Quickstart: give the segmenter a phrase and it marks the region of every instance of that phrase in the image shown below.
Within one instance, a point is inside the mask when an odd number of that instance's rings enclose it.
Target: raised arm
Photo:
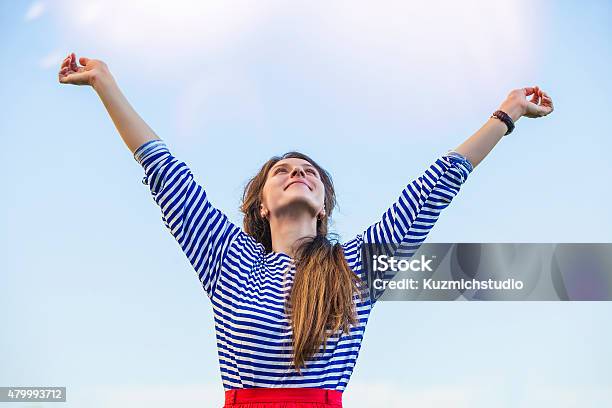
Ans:
[[[506,124],[497,118],[489,118],[481,128],[456,148],[442,155],[419,177],[408,184],[398,199],[383,215],[381,220],[367,229],[363,235],[365,242],[377,243],[422,242],[439,216],[440,211],[448,206],[475,167],[480,163],[507,131]],[[507,113],[515,123],[521,116],[536,118],[549,114],[553,109],[552,101],[548,95],[537,87],[523,88],[511,91],[506,100],[500,105],[500,109]],[[533,94],[530,101],[525,98]]]
[[[164,141],[159,138],[134,110],[119,89],[105,64],[99,60],[79,58],[84,67],[76,66],[75,57],[73,53],[63,61],[59,77],[60,83],[92,86],[99,95],[126,145],[132,151],[134,158],[144,169],[146,176],[143,182],[148,185],[154,200],[161,209],[163,223],[175,238],[197,273],[204,290],[211,299],[214,297],[219,279],[223,277],[223,266],[232,243],[239,234],[245,235],[227,216],[212,205],[204,188],[195,179],[187,164],[173,156]]]
[[[91,86],[98,94],[124,142],[133,154],[138,147],[151,140],[156,140],[160,139],[148,125],[133,108],[121,91],[107,66],[103,61],[81,57],[78,61],[84,66],[78,66],[75,54],[71,53],[62,63],[59,74],[59,82],[64,84],[83,85]]]
[[[418,177],[410,182],[403,190],[396,201],[386,210],[379,221],[370,226],[353,240],[343,245],[349,247],[357,242],[381,245],[386,254],[390,255],[397,251],[399,255],[409,257],[417,251],[437,221],[442,210],[448,207],[474,168],[480,163],[507,131],[506,124],[497,118],[490,118],[479,130],[456,148],[441,155]],[[547,115],[553,110],[552,99],[537,87],[513,90],[499,108],[508,114],[515,123],[521,116],[536,118]],[[377,292],[372,300],[373,305],[382,292]],[[363,276],[371,281],[382,276]],[[385,274],[384,279],[389,279],[393,276]],[[529,95],[533,95],[530,101],[525,98]],[[362,264],[372,260],[363,259]]]

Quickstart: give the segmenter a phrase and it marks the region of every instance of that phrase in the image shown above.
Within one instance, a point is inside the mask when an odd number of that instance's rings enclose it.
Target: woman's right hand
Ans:
[[[103,61],[81,57],[79,58],[79,62],[82,66],[77,65],[75,53],[70,53],[64,60],[61,65],[59,73],[59,82],[64,84],[85,85],[94,86],[95,83],[100,77],[109,73],[108,67]]]

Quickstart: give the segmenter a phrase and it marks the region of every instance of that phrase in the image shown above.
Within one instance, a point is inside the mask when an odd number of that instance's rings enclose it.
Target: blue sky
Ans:
[[[221,406],[223,397],[210,304],[187,260],[161,222],[160,213],[141,180],[143,172],[124,145],[95,93],[89,88],[59,85],[56,70],[67,53],[105,60],[133,106],[205,186],[212,202],[240,225],[239,201],[244,184],[269,157],[295,148],[309,154],[333,175],[339,201],[333,228],[346,241],[377,220],[404,187],[446,150],[456,147],[483,124],[512,88],[539,85],[553,97],[556,112],[543,119],[520,118],[513,134],[503,139],[473,173],[429,235],[428,242],[612,242],[611,134],[607,120],[612,100],[610,2],[520,1],[505,4],[480,1],[426,3],[394,2],[258,2],[257,9],[245,1],[124,1],[59,0],[55,2],[0,2],[1,59],[0,78],[3,194],[0,201],[2,262],[0,281],[0,385],[66,385],[70,407],[162,407],[173,401],[184,407]],[[386,406],[471,407],[600,406],[612,397],[610,302],[382,302],[371,317],[357,365],[344,397],[347,407],[372,406],[371,395],[383,395]]]

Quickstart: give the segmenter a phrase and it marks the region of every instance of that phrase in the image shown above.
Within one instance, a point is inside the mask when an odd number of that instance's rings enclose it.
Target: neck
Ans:
[[[285,214],[281,216],[274,216],[269,218],[272,241],[272,250],[275,252],[282,252],[294,258],[297,247],[301,242],[301,238],[316,236],[317,226],[317,218],[306,212],[302,212],[298,214]]]

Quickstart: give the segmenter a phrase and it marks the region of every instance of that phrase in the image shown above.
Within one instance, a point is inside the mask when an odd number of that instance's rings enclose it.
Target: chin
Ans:
[[[278,208],[288,208],[293,207],[297,209],[301,208],[308,209],[312,212],[315,212],[322,204],[319,205],[313,198],[298,192],[298,194],[286,194],[278,203]]]

